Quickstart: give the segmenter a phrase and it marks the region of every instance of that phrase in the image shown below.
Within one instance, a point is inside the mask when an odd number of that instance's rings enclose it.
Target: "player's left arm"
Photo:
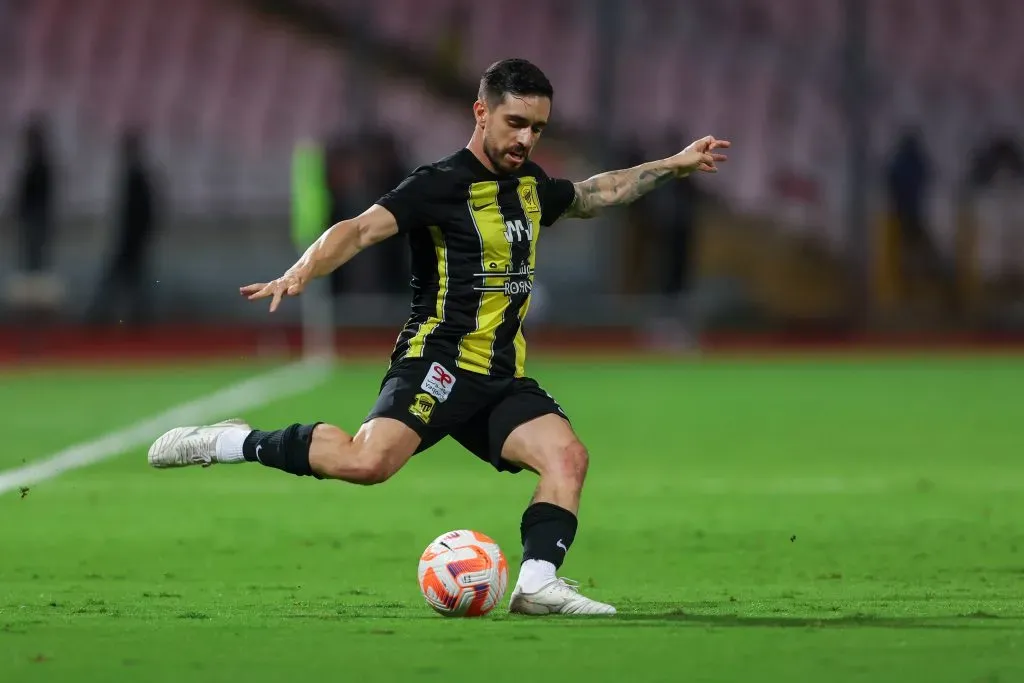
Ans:
[[[727,160],[727,156],[715,150],[731,147],[730,141],[707,136],[692,143],[679,153],[667,158],[642,164],[631,168],[605,172],[575,183],[575,198],[562,217],[591,218],[603,208],[630,204],[656,188],[674,179],[686,177],[695,171],[714,173],[718,170],[716,164]]]

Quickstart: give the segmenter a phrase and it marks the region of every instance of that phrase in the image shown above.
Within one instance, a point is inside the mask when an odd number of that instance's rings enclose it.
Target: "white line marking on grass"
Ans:
[[[164,432],[178,426],[209,422],[238,415],[242,411],[258,408],[277,400],[301,393],[328,380],[331,362],[327,360],[304,360],[249,379],[227,387],[207,396],[181,404],[157,415],[143,419],[93,440],[74,445],[36,462],[0,474],[0,494],[55,477],[63,473],[108,459],[140,446],[147,446]]]

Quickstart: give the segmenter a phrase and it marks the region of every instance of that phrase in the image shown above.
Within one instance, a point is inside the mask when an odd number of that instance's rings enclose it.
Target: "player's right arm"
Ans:
[[[284,296],[295,296],[301,293],[309,281],[327,274],[340,267],[365,249],[398,233],[398,221],[390,211],[379,204],[374,204],[360,215],[335,224],[322,234],[282,276],[269,283],[255,283],[240,288],[241,294],[251,300],[272,297],[270,312],[275,312]]]

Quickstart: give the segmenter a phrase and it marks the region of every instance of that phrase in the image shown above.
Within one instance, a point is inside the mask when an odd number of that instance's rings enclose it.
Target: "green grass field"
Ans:
[[[566,408],[592,455],[578,538],[562,571],[592,595],[620,607],[614,619],[512,618],[501,608],[484,620],[446,620],[431,612],[417,592],[416,560],[426,542],[450,528],[476,528],[497,538],[515,568],[519,559],[518,519],[533,489],[532,475],[499,474],[448,441],[418,458],[383,487],[364,488],[294,477],[252,465],[169,471],[149,470],[143,448],[0,497],[0,669],[9,681],[448,681],[655,681],[1004,682],[1024,680],[1024,360],[1008,358],[870,360],[534,363],[532,371]],[[12,468],[219,388],[259,370],[237,367],[19,372],[0,377],[0,470]],[[341,366],[328,384],[245,416],[266,429],[323,418],[353,429],[371,405],[382,366]]]

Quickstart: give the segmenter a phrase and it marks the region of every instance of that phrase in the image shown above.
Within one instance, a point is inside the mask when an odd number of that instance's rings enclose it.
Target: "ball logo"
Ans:
[[[450,395],[456,381],[454,374],[439,363],[434,362],[430,367],[426,375],[421,384],[421,389],[442,402],[446,401]]]

